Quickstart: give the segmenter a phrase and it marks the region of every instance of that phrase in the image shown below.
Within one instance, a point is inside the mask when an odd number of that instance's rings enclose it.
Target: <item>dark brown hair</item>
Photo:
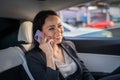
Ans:
[[[44,25],[45,21],[45,20],[48,16],[53,15],[58,16],[56,12],[51,10],[42,10],[44,11],[40,11],[35,17],[33,23],[33,31],[34,35],[37,29],[38,29],[42,31],[42,26]]]
[[[42,28],[45,22],[45,20],[48,16],[53,15],[58,16],[56,12],[52,10],[43,10],[39,12],[35,17],[33,21],[33,39],[36,32],[36,30],[40,29],[38,30],[42,31]],[[36,41],[33,42],[36,43]]]

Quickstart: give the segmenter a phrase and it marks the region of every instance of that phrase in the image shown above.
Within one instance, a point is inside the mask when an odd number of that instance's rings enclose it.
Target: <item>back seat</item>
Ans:
[[[34,79],[31,74],[28,68],[25,57],[24,54],[25,56],[25,52],[30,51],[28,50],[32,49],[33,46],[32,41],[33,43],[32,36],[32,22],[28,21],[24,21],[26,22],[23,22],[20,26],[18,34],[18,40],[19,42],[23,42],[24,43],[19,46],[11,47],[10,47],[6,49],[0,50],[0,80],[34,80]],[[23,47],[20,47],[21,46]]]

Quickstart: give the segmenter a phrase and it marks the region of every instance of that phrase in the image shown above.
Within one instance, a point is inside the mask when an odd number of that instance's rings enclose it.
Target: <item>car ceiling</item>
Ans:
[[[56,11],[59,10],[70,7],[74,5],[79,5],[89,2],[94,1],[92,2],[97,2],[102,1],[106,2],[110,4],[117,5],[115,4],[120,3],[120,1],[118,0],[0,0],[0,17],[13,18],[18,19],[33,20],[34,17],[40,10],[51,9]]]
[[[2,17],[13,18],[18,19],[33,20],[34,17],[40,10],[51,9],[56,11],[61,9],[69,7],[75,5],[82,4],[86,2],[92,1],[94,0],[0,0],[0,17]]]

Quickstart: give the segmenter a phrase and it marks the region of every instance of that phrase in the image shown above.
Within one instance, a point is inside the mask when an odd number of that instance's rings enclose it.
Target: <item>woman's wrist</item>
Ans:
[[[47,66],[53,69],[53,70],[57,70],[56,69],[53,57],[46,57],[47,62]]]

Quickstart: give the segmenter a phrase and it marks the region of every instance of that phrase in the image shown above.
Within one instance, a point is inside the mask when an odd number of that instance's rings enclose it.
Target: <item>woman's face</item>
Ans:
[[[61,43],[62,42],[63,34],[63,30],[64,32],[63,27],[61,21],[59,17],[54,15],[52,15],[48,16],[45,20],[45,22],[43,26],[42,30],[46,37],[50,39],[53,39],[54,43],[57,44]]]

